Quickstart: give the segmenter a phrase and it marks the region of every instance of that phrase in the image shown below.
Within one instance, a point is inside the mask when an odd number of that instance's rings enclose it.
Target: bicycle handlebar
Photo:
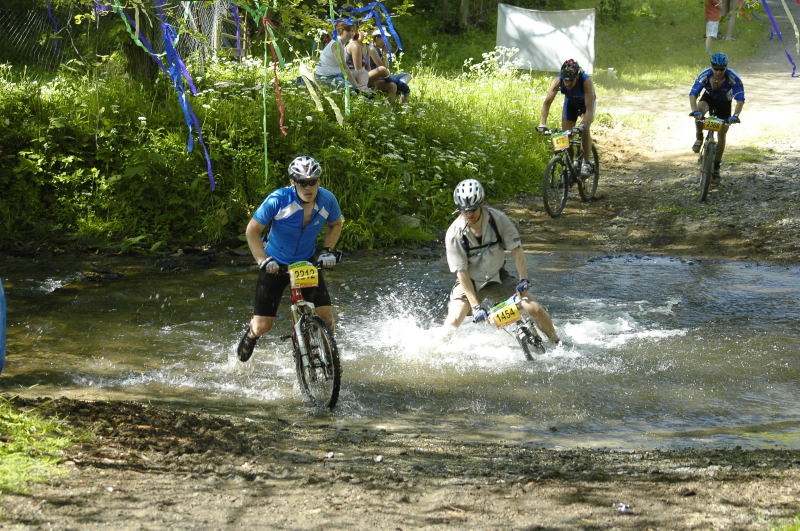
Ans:
[[[551,135],[564,132],[556,129],[551,129],[547,128],[543,130],[537,127],[537,131],[538,131],[543,135]],[[570,135],[583,134],[583,125],[581,125],[574,127],[568,131]]]
[[[336,258],[336,263],[341,263],[343,255],[343,251],[337,250],[332,252]],[[278,274],[284,274],[288,273],[288,268],[289,264],[279,264]],[[310,262],[318,269],[323,269],[320,261],[316,260]]]

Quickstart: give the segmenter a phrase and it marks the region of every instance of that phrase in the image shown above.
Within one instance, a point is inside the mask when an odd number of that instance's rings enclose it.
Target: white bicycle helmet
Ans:
[[[306,156],[298,156],[290,164],[288,168],[288,173],[292,179],[316,179],[320,177],[321,173],[321,167],[317,161],[314,158]]]
[[[474,179],[466,179],[457,184],[453,194],[453,200],[460,210],[471,210],[477,208],[484,201],[484,190],[480,182]]]

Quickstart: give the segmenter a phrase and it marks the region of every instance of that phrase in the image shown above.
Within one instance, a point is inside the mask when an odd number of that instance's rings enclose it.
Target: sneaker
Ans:
[[[251,329],[248,324],[247,329],[239,343],[237,350],[237,354],[241,362],[245,362],[249,360],[253,353],[254,348],[258,339],[258,338],[250,336]]]
[[[583,177],[587,177],[592,174],[593,169],[592,168],[592,164],[587,161],[584,160],[581,166],[581,176]]]
[[[693,143],[692,149],[694,153],[699,153],[702,146],[703,140],[701,139],[697,139],[694,144]]]

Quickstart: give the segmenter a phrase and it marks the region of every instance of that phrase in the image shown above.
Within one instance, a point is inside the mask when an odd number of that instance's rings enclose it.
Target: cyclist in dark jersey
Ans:
[[[541,111],[540,124],[537,130],[546,131],[550,107],[559,91],[565,96],[562,114],[562,122],[561,127],[564,131],[574,128],[578,116],[582,116],[582,123],[583,127],[582,142],[584,160],[581,166],[581,175],[585,177],[592,173],[592,166],[589,160],[592,146],[590,128],[594,118],[596,106],[596,95],[591,77],[583,72],[583,71],[575,60],[569,59],[562,64],[560,74],[553,79],[546,95]]]
[[[327,227],[322,248],[316,261],[326,268],[331,268],[337,263],[333,250],[341,234],[343,219],[337,199],[332,192],[319,186],[321,168],[317,161],[310,157],[296,157],[289,166],[290,185],[270,193],[254,214],[246,228],[246,236],[249,248],[259,268],[253,316],[238,346],[237,353],[240,360],[244,362],[250,358],[258,338],[272,329],[282,294],[289,282],[288,275],[278,274],[281,267],[297,261],[311,260],[316,253],[317,237],[323,227]],[[314,303],[317,314],[333,329],[333,314],[331,302],[323,276],[320,271],[318,287],[302,289],[304,298]],[[262,241],[262,235],[268,226],[270,230],[266,245]]]
[[[713,179],[720,179],[720,163],[726,144],[726,137],[730,124],[740,122],[739,115],[745,102],[745,95],[742,80],[732,69],[728,68],[728,57],[722,53],[716,53],[711,56],[711,66],[699,74],[692,87],[689,94],[689,100],[691,111],[690,115],[696,120],[709,113],[727,122],[718,133],[717,148],[712,175]],[[703,140],[703,128],[702,123],[696,121],[696,141],[692,147],[694,152],[699,153]],[[737,103],[731,115],[733,99]],[[702,89],[702,96],[697,100]]]

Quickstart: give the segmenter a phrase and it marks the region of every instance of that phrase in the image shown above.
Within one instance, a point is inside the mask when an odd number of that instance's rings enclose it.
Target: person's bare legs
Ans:
[[[561,341],[560,340],[555,330],[550,317],[546,310],[537,302],[527,297],[523,297],[520,304],[523,310],[531,316],[539,329],[545,334],[552,343],[557,344]]]
[[[329,306],[320,306],[315,308],[316,314],[326,322],[330,328],[331,332],[335,332],[335,323],[334,323],[332,306],[328,305]]]
[[[454,329],[460,326],[470,309],[468,302],[462,298],[457,300],[450,300],[448,304],[448,313],[443,326]]]

